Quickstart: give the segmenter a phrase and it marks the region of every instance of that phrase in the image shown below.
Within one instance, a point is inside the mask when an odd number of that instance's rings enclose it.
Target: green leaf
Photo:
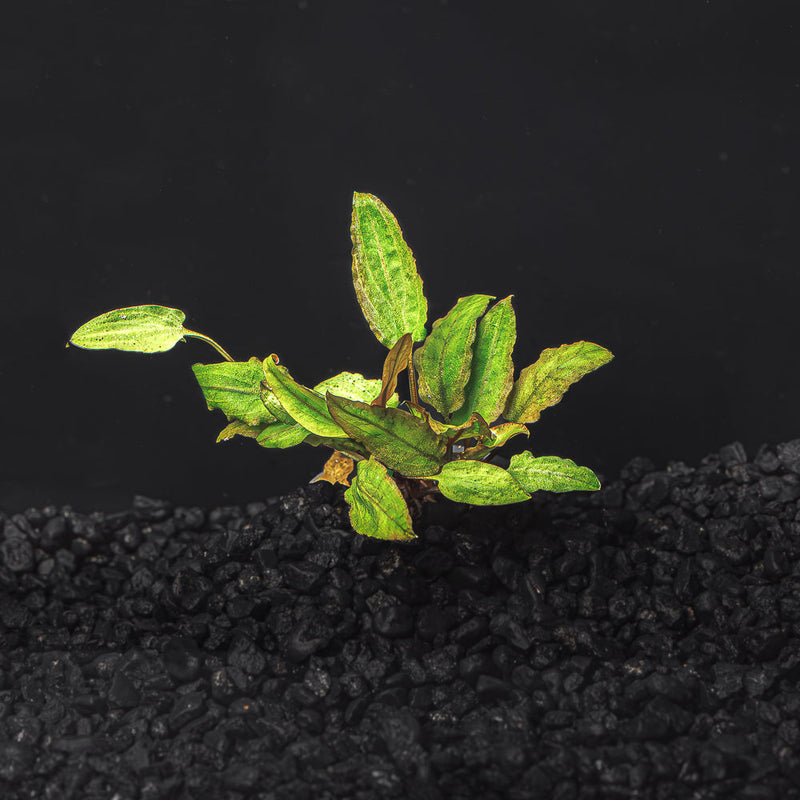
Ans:
[[[350,507],[349,514],[352,527],[357,532],[363,535],[386,540],[406,540],[415,538],[407,505],[397,485],[389,475],[385,466],[373,458],[358,462],[356,475],[352,481],[352,485],[345,491],[344,496]]]
[[[257,437],[258,444],[266,448],[274,448],[285,449],[302,443],[308,435],[308,431],[297,423],[289,423],[277,421],[264,427]]]
[[[468,381],[464,389],[465,403],[453,416],[454,423],[468,419],[473,412],[478,412],[485,420],[494,421],[502,413],[506,399],[513,385],[513,371],[512,354],[516,336],[515,313],[509,296],[493,305],[478,323]]]
[[[257,438],[265,426],[261,425],[250,426],[240,420],[234,420],[221,431],[216,440],[216,444],[231,439],[237,435],[249,438]]]
[[[446,438],[434,432],[426,422],[407,412],[394,408],[384,408],[327,394],[327,402],[331,415],[348,436],[362,444],[389,468],[409,477],[432,474],[438,471],[446,456]]]
[[[522,370],[508,397],[503,415],[508,420],[514,422],[531,423],[537,421],[542,410],[558,403],[568,388],[583,376],[613,359],[612,353],[599,345],[584,341],[578,342],[544,350],[536,362]]]
[[[425,338],[425,325],[427,314],[427,304],[412,252],[404,240],[397,220],[383,202],[371,194],[354,192],[351,225],[353,282],[358,300],[368,324],[379,341],[387,347],[392,347],[403,334],[410,332],[415,342]]]
[[[382,381],[378,379],[367,379],[359,373],[342,372],[321,382],[313,387],[313,391],[324,397],[327,392],[350,399],[365,402],[370,402],[380,394],[382,386]]]
[[[224,362],[212,364],[193,364],[192,369],[205,398],[209,410],[221,409],[229,420],[240,420],[250,426],[274,421],[275,417],[265,406],[261,398],[261,382],[264,376],[263,368],[260,359],[252,358],[246,362]]]
[[[114,349],[145,353],[151,353],[167,351],[184,338],[183,322],[186,314],[182,311],[158,305],[142,305],[113,310],[97,316],[80,327],[70,338],[70,343],[83,349]]]
[[[278,368],[277,357],[273,354],[264,360],[263,365],[265,380],[269,389],[274,393],[280,404],[293,419],[308,431],[322,437],[343,437],[344,432],[331,417],[324,397],[293,380],[285,369]]]
[[[592,491],[600,489],[599,479],[589,468],[576,465],[572,460],[552,456],[534,457],[528,450],[511,457],[508,471],[527,492],[542,490],[555,492],[578,491]]]
[[[445,464],[440,473],[429,477],[438,482],[438,488],[444,496],[454,501],[480,505],[502,505],[519,502],[529,499],[530,495],[519,484],[509,472],[495,465],[479,461],[467,460],[456,460]]]
[[[419,398],[435,408],[446,417],[463,405],[465,397],[464,389],[470,376],[470,367],[472,359],[472,345],[475,339],[477,320],[493,297],[486,295],[477,294],[460,299],[446,316],[434,322],[430,334],[422,345],[414,354],[414,364],[419,374]]]

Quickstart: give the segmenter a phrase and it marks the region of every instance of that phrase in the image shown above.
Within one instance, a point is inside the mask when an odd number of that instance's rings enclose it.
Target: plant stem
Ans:
[[[215,349],[229,362],[234,362],[234,360],[219,344],[209,337],[198,332],[192,331],[184,327],[183,330],[184,335],[200,339],[211,345]]]
[[[419,406],[419,398],[418,396],[415,378],[412,353],[409,353],[408,364],[407,366],[409,382],[409,387],[412,403],[417,406]]]

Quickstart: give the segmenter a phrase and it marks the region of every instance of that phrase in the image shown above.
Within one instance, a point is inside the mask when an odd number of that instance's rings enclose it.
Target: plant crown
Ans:
[[[534,491],[596,491],[601,485],[591,469],[554,456],[534,456],[529,450],[512,456],[507,470],[485,460],[513,437],[529,434],[528,425],[537,421],[543,410],[559,402],[569,386],[614,357],[607,349],[585,340],[545,350],[514,379],[512,352],[516,337],[515,313],[509,296],[486,308],[495,298],[481,293],[462,298],[426,331],[427,303],[411,249],[406,245],[398,221],[383,202],[371,194],[354,192],[351,223],[353,281],[358,302],[374,335],[388,350],[380,379],[368,379],[358,373],[342,372],[309,388],[295,381],[275,354],[237,362],[211,338],[184,327],[185,313],[156,304],[115,309],[90,320],[73,334],[69,343],[85,349],[114,349],[147,353],[164,352],[188,336],[203,339],[226,360],[192,367],[209,409],[221,409],[229,422],[217,438],[218,443],[238,435],[251,438],[264,448],[286,448],[305,443],[334,450],[317,479],[343,484],[353,530],[366,536],[398,540],[414,538],[409,506],[437,491],[451,500],[475,505],[499,505],[526,501]],[[400,403],[396,389],[401,374],[406,371],[410,398]]]

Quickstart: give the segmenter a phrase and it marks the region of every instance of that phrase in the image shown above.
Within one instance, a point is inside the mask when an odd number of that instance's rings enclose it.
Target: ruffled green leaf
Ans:
[[[142,305],[112,310],[90,320],[73,333],[70,339],[71,344],[84,349],[114,349],[133,352],[150,353],[168,351],[184,338],[184,327],[185,313],[177,309],[156,305]]]
[[[492,296],[476,294],[460,299],[446,316],[434,322],[430,334],[422,345],[414,354],[413,361],[419,376],[419,394],[422,401],[429,404],[446,417],[464,404],[465,397],[464,390],[470,375],[470,367],[472,360],[472,346],[475,339],[477,322]]]
[[[503,415],[510,422],[531,423],[537,421],[542,410],[558,403],[569,387],[585,375],[613,359],[613,354],[605,348],[590,342],[581,341],[544,350],[536,362],[522,370],[508,397]]]
[[[591,469],[577,465],[571,460],[552,456],[534,457],[528,450],[511,457],[508,471],[524,489],[530,492],[541,490],[556,492],[579,491],[594,491],[600,489],[600,482]]]
[[[444,496],[454,501],[479,505],[502,505],[519,502],[529,499],[529,493],[523,489],[510,473],[498,466],[480,461],[468,460],[458,460],[447,463],[438,474],[427,476],[438,482],[438,488]]]
[[[264,375],[261,361],[255,357],[246,362],[224,362],[212,364],[193,364],[192,369],[205,398],[209,410],[220,409],[229,420],[240,420],[250,426],[275,421],[275,416],[266,408],[261,398],[262,390],[261,385]]]
[[[485,419],[491,422],[499,417],[503,410],[505,402],[513,384],[513,371],[512,354],[516,337],[515,313],[509,296],[493,305],[478,323],[469,373],[469,379],[464,390],[465,399],[463,406],[452,416],[454,424],[467,419],[474,412],[478,412]]]
[[[446,438],[434,432],[425,421],[399,409],[376,406],[335,396],[328,392],[327,403],[331,416],[348,436],[364,445],[379,460],[389,468],[409,477],[432,474],[438,471],[446,456]]]
[[[352,527],[357,532],[363,535],[386,540],[407,540],[415,538],[407,505],[397,485],[389,475],[385,466],[373,458],[358,462],[356,475],[352,481],[352,485],[345,491],[344,496],[350,507],[349,514]]]
[[[383,202],[371,194],[354,192],[351,225],[353,282],[358,300],[370,328],[381,343],[390,349],[404,333],[410,333],[416,342],[425,338],[425,325],[427,314],[427,304],[412,252],[404,240],[397,220]]]

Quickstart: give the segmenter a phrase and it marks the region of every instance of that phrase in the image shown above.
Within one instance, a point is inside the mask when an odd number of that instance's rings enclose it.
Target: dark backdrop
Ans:
[[[612,349],[617,359],[581,381],[535,425],[529,446],[535,453],[568,456],[610,478],[633,455],[691,463],[735,438],[749,448],[796,437],[800,382],[796,368],[800,182],[800,4],[770,0],[653,3],[538,0],[534,3],[254,1],[138,3],[31,2],[4,19],[0,90],[4,112],[0,135],[4,179],[0,507],[15,511],[31,505],[71,503],[78,510],[125,508],[134,492],[200,505],[246,502],[293,489],[318,471],[327,452],[308,448],[267,452],[248,440],[214,444],[225,418],[207,411],[189,367],[218,359],[197,340],[155,356],[64,349],[72,330],[95,314],[124,305],[159,303],[185,309],[188,326],[214,337],[239,359],[276,352],[299,380],[312,384],[345,368],[377,377],[385,350],[372,337],[355,300],[350,277],[349,213],[353,189],[375,193],[396,213],[417,259],[434,320],[466,293],[514,294],[519,327],[515,362],[525,367],[545,348],[586,338]]]

